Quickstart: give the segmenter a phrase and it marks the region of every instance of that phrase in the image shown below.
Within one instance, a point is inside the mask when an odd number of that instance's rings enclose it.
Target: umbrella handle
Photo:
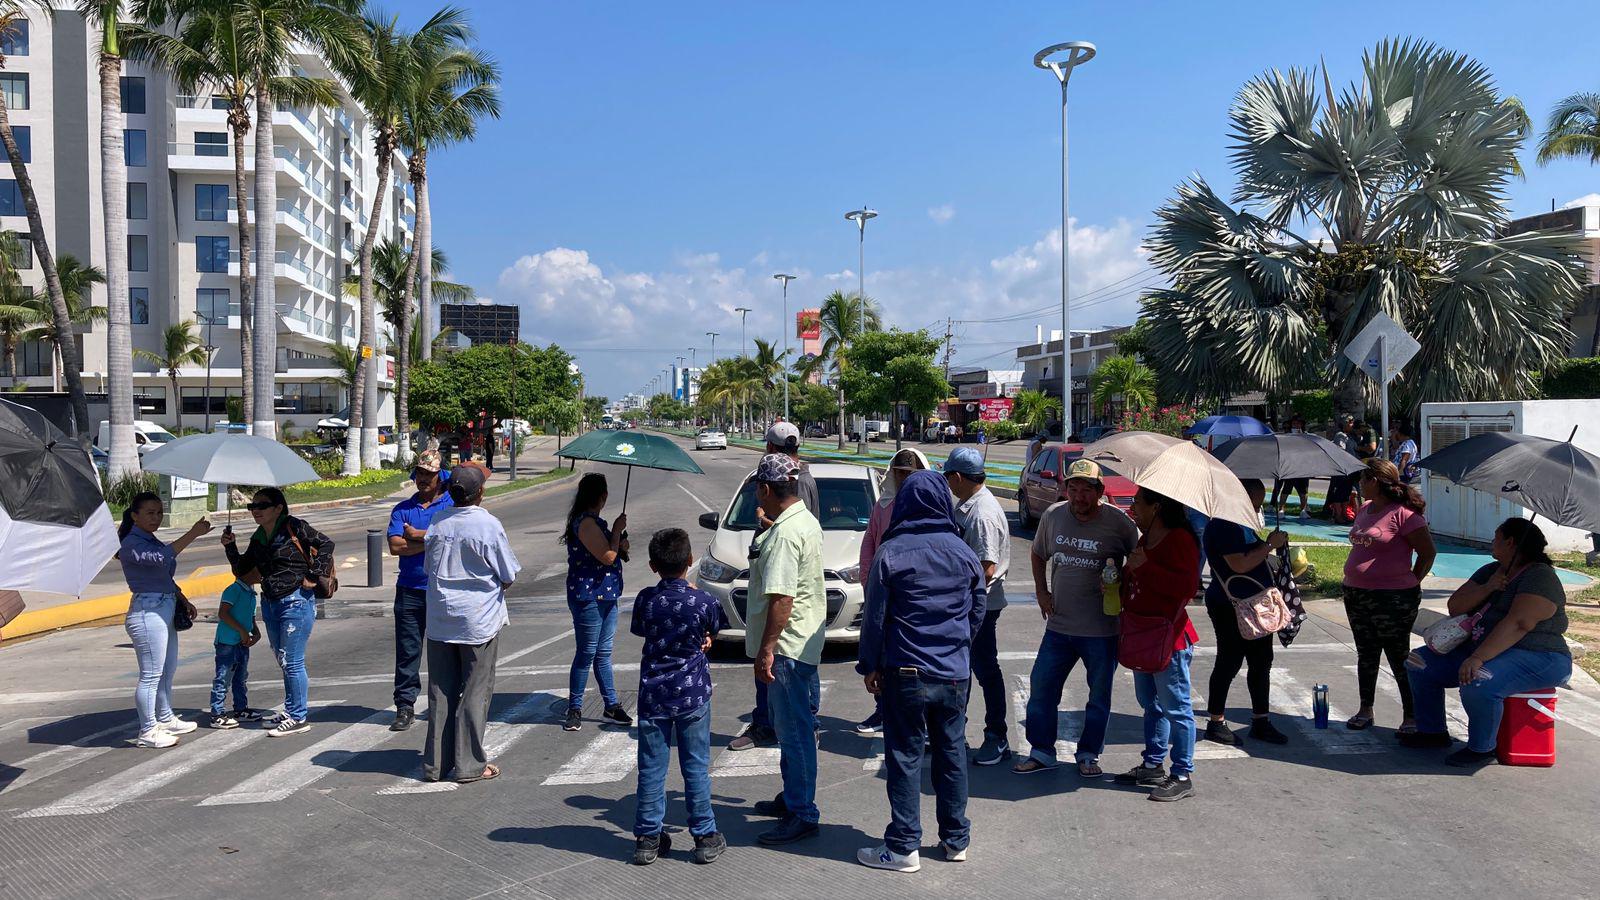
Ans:
[[[628,495],[631,484],[631,473],[634,466],[627,466],[627,473],[625,479],[625,488],[622,512],[625,516]]]

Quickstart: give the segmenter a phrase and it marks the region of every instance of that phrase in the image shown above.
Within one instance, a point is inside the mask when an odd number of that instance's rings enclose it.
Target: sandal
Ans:
[[[1032,774],[1049,770],[1055,768],[1056,765],[1046,764],[1030,756],[1022,759],[1013,766],[1012,771],[1017,774]]]
[[[1346,723],[1347,728],[1351,730],[1364,730],[1374,724],[1374,717],[1369,714],[1358,714],[1349,718]]]
[[[488,764],[480,775],[475,777],[463,778],[456,779],[461,784],[466,784],[484,780],[492,780],[500,775],[500,771],[496,765]]]
[[[1090,761],[1078,761],[1077,766],[1078,773],[1081,777],[1090,778],[1099,777],[1103,775],[1103,770],[1096,762]]]

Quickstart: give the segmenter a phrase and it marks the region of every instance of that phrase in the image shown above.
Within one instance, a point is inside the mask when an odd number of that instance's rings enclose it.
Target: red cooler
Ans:
[[[1551,690],[1514,694],[1504,700],[1502,719],[1497,738],[1497,757],[1503,765],[1547,767],[1554,766],[1556,758],[1555,712],[1557,692]]]

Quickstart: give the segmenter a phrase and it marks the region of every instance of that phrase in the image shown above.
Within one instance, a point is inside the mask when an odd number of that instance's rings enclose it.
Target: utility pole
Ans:
[[[947,318],[946,330],[944,335],[945,349],[943,362],[944,376],[948,385],[949,375],[950,363],[953,350],[952,339],[953,318]]]
[[[517,478],[517,447],[520,435],[518,428],[516,384],[518,340],[514,337],[509,343],[510,351],[510,376],[509,380],[511,405],[510,432],[508,451],[510,468],[509,477],[513,483]],[[495,440],[493,422],[487,440],[491,441]]]

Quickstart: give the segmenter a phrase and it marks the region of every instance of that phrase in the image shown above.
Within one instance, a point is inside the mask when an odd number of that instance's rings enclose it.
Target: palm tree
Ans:
[[[57,261],[58,276],[68,308],[69,320],[73,327],[107,319],[108,308],[94,305],[89,296],[92,285],[105,283],[105,273],[98,267],[84,265],[71,254],[63,254]],[[61,342],[57,340],[56,329],[50,314],[48,298],[32,296],[25,303],[35,311],[35,319],[42,324],[23,336],[25,340],[50,341],[57,350]],[[58,352],[52,352],[54,390],[59,388],[63,365]],[[73,340],[70,331],[66,340]]]
[[[13,388],[18,384],[15,367],[15,354],[18,343],[27,339],[42,321],[38,307],[33,303],[13,264],[21,245],[15,231],[0,232],[0,369],[11,379]]]
[[[845,352],[855,337],[863,332],[882,330],[881,310],[872,298],[835,291],[823,301],[819,315],[823,341],[818,354],[807,365],[803,374],[807,376],[816,371],[831,371],[836,385],[839,404],[839,425],[838,450],[844,449],[846,431],[844,390],[839,376],[847,364]]]
[[[1591,164],[1600,164],[1600,92],[1574,93],[1559,102],[1551,112],[1545,132],[1540,138],[1537,160],[1542,165],[1560,158],[1588,159]],[[1600,315],[1597,315],[1591,342],[1591,355],[1600,356]]]
[[[1120,354],[1108,359],[1091,373],[1090,380],[1093,403],[1104,412],[1109,413],[1113,404],[1120,401],[1125,409],[1142,408],[1154,405],[1156,401],[1156,374],[1134,357]]]
[[[70,333],[70,318],[59,280],[42,213],[29,170],[24,162],[12,128],[4,98],[0,95],[0,142],[4,147],[25,206],[30,230],[29,235],[33,250],[42,270],[52,317],[59,335]],[[87,400],[81,379],[81,364],[75,341],[67,340],[56,345],[66,368],[70,401],[79,439],[87,443],[90,433]],[[0,35],[14,35],[20,23],[26,22],[22,0],[0,0]],[[124,450],[135,455],[131,462],[125,454],[112,457],[112,476],[137,467],[136,452],[133,448],[130,411],[130,426]],[[0,69],[4,69],[5,57],[0,54]]]
[[[1564,320],[1578,295],[1582,267],[1578,239],[1545,232],[1503,235],[1505,184],[1512,176],[1523,116],[1499,95],[1486,69],[1468,57],[1410,40],[1384,42],[1365,55],[1362,83],[1319,99],[1318,78],[1306,70],[1270,71],[1244,85],[1232,110],[1237,205],[1229,205],[1199,177],[1178,187],[1148,242],[1154,264],[1171,278],[1174,288],[1150,293],[1142,302],[1151,330],[1149,359],[1159,361],[1171,390],[1188,398],[1215,398],[1249,388],[1280,392],[1332,378],[1337,412],[1360,413],[1370,386],[1341,352],[1374,315],[1384,311],[1420,340],[1423,349],[1396,383],[1404,409],[1424,401],[1521,396],[1532,389],[1532,377],[1563,356],[1570,338]]]
[[[347,397],[352,389],[355,382],[356,374],[360,366],[360,357],[355,349],[341,343],[332,345],[330,349],[330,359],[339,374],[324,378],[325,382],[337,385],[344,389]]]
[[[249,221],[246,140],[252,125],[253,88],[256,82],[253,49],[240,41],[250,33],[249,24],[235,17],[233,0],[199,0],[171,10],[157,0],[138,0],[136,13],[146,18],[147,24],[124,24],[124,51],[128,57],[147,61],[169,70],[176,86],[186,94],[208,92],[227,103],[227,120],[232,138],[234,173],[234,199],[238,228],[241,374],[253,372],[252,229]],[[331,80],[291,74],[269,77],[270,90],[278,101],[297,107],[334,106],[339,102],[337,85]],[[244,422],[253,421],[255,393],[246,386],[241,392]]]
[[[140,348],[134,348],[134,355],[166,370],[169,378],[176,411],[176,428],[182,432],[182,405],[179,397],[178,368],[187,365],[205,365],[207,357],[203,342],[195,330],[195,321],[185,320],[166,327],[163,333],[162,349],[157,353]]]
[[[1026,424],[1035,434],[1044,432],[1052,418],[1059,420],[1062,407],[1061,399],[1048,396],[1038,390],[1024,390],[1019,392],[1013,402],[1012,419],[1020,424]]]

